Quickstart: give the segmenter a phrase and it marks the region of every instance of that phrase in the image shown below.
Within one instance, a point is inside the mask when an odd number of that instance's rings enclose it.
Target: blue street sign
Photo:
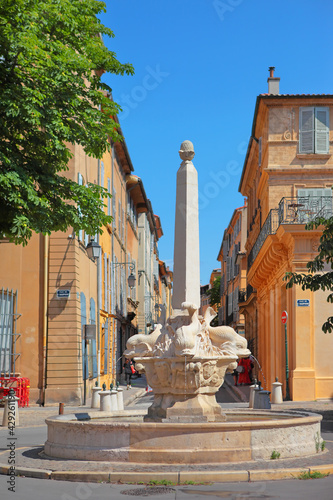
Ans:
[[[57,299],[69,299],[70,297],[70,290],[68,289],[58,289],[56,293]]]
[[[308,299],[298,299],[297,302],[297,307],[309,307],[310,305],[310,300]]]

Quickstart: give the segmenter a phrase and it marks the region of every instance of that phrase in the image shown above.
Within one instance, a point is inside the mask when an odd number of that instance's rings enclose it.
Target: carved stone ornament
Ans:
[[[148,384],[154,389],[154,404],[149,408],[146,420],[169,421],[186,421],[190,418],[200,421],[212,421],[225,419],[220,407],[216,402],[215,394],[223,382],[226,371],[232,372],[237,366],[236,359],[249,356],[250,352],[247,348],[247,340],[235,332],[231,327],[225,326],[211,327],[210,323],[216,315],[215,311],[209,307],[206,312],[204,318],[198,316],[198,308],[194,304],[182,303],[182,309],[168,319],[165,326],[157,325],[156,329],[149,335],[136,334],[128,340],[125,353],[125,357],[134,358],[137,370],[146,374]]]

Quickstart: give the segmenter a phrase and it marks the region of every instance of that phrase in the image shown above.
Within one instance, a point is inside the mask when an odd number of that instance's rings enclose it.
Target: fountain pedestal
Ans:
[[[223,382],[227,367],[236,360],[236,356],[214,357],[196,357],[189,358],[185,357],[171,358],[155,357],[135,358],[137,369],[146,373],[147,379],[154,392],[154,401],[144,421],[173,422],[204,422],[225,421],[226,417],[215,398],[216,393]]]

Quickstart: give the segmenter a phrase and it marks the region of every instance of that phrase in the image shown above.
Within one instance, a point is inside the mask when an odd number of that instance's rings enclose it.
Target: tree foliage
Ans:
[[[58,230],[64,231],[70,226],[76,230],[83,229],[92,234],[101,231],[100,227],[111,219],[104,214],[103,197],[107,196],[106,191],[97,185],[81,186],[63,174],[71,157],[70,145],[79,144],[88,156],[101,158],[108,146],[108,138],[119,141],[118,126],[114,118],[120,107],[107,96],[111,89],[100,80],[103,70],[117,75],[132,74],[134,70],[130,64],[121,64],[113,53],[105,47],[101,36],[114,37],[112,31],[101,23],[97,16],[100,12],[105,11],[105,3],[94,0],[1,0],[0,5],[0,86],[1,90],[0,109],[0,234],[17,243],[26,244],[33,231],[47,233]]]
[[[322,290],[325,291],[330,291],[326,301],[333,304],[333,216],[327,219],[322,217],[317,217],[306,225],[307,230],[317,229],[320,225],[324,228],[321,236],[318,251],[318,255],[311,261],[307,263],[308,273],[294,273],[288,272],[284,279],[288,281],[285,287],[290,288],[294,285],[301,285],[303,290],[308,289],[312,291]],[[322,326],[324,333],[333,332],[333,316],[330,316]],[[326,264],[332,270],[323,273]]]
[[[220,297],[220,289],[221,277],[217,276],[213,283],[212,288],[211,288],[207,291],[207,295],[209,295],[210,301],[210,306],[216,305],[220,305],[221,298]]]

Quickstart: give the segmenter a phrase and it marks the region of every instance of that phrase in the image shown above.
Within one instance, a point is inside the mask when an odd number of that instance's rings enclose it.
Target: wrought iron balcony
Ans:
[[[282,198],[279,204],[279,224],[305,224],[313,220],[317,217],[322,217],[327,218],[332,216],[332,196],[306,196],[308,197]]]
[[[264,223],[256,241],[251,250],[248,257],[248,268],[250,268],[258,254],[264,243],[268,235],[275,234],[278,228],[279,224],[279,209],[271,209]]]
[[[271,209],[259,234],[257,239],[250,252],[248,258],[248,269],[250,268],[263,245],[268,235],[275,234],[280,224],[305,224],[313,220],[317,217],[330,218],[333,214],[333,198],[330,196],[312,196],[302,197],[289,198],[283,197],[280,202],[278,209]]]

